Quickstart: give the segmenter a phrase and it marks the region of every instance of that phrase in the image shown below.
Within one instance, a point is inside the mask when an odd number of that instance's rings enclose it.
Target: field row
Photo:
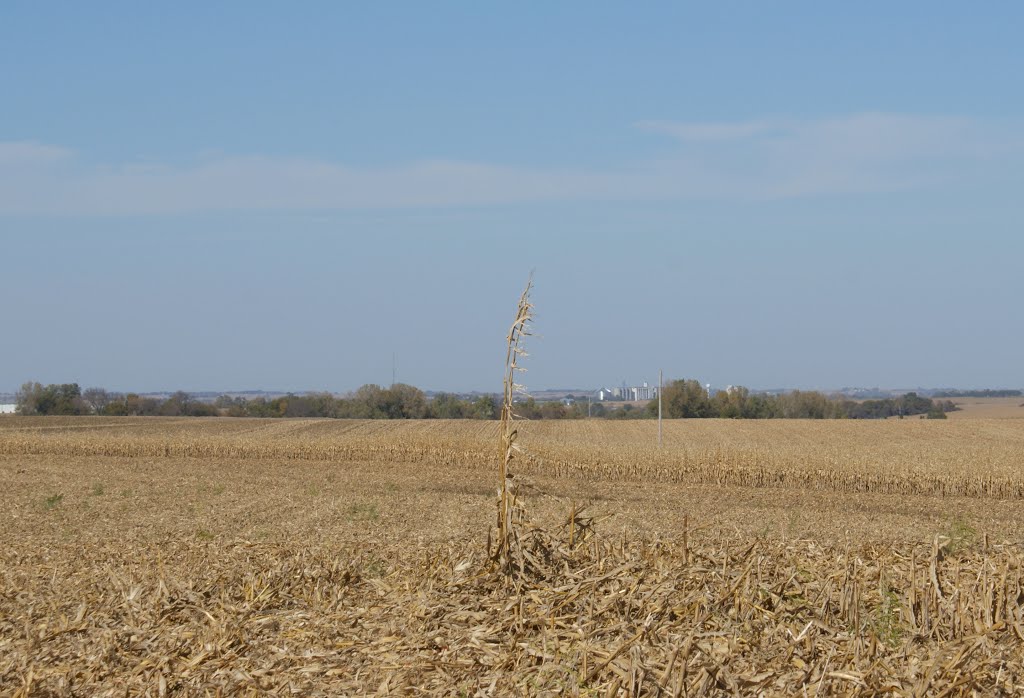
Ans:
[[[1024,499],[1024,420],[977,420],[953,423],[915,420],[870,422],[777,420],[773,421],[683,420],[666,422],[663,448],[658,448],[656,423],[572,422],[523,422],[520,443],[526,448],[513,473],[585,479],[606,479],[808,489],[826,491]],[[0,419],[0,454],[21,455],[406,462],[495,469],[497,423],[465,421],[411,421],[100,418],[37,419]]]

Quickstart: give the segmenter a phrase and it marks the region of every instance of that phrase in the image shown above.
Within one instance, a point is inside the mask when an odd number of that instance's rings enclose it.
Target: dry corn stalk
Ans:
[[[522,344],[523,336],[530,336],[529,323],[532,318],[532,306],[529,296],[532,286],[532,274],[518,302],[516,317],[506,337],[507,352],[503,384],[503,397],[500,421],[501,455],[499,469],[499,492],[497,546],[493,553],[493,559],[497,561],[501,570],[507,573],[512,571],[513,511],[515,504],[515,492],[510,490],[511,471],[510,466],[519,448],[517,444],[518,431],[515,425],[513,407],[515,393],[524,390],[515,380],[517,372],[526,370],[517,363],[520,356],[527,356]]]

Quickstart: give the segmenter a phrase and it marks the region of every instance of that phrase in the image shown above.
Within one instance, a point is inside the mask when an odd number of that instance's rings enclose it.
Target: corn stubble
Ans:
[[[476,563],[477,540],[433,549],[371,540],[362,545],[262,544],[239,540],[218,545],[188,541],[134,547],[110,541],[79,551],[89,562],[81,564],[73,549],[32,550],[23,545],[0,552],[0,688],[7,695],[338,694],[599,695],[815,695],[1020,695],[1022,683],[1021,552],[1016,546],[1000,546],[949,553],[945,544],[843,548],[797,542],[692,539],[684,552],[677,541],[591,538],[571,551],[572,565],[548,568],[548,579],[532,578],[528,591],[511,595]]]
[[[516,421],[517,438],[529,436],[529,452],[517,454],[516,474],[567,478],[809,489],[833,492],[1024,499],[1024,420],[978,420],[956,422],[817,420],[671,420],[665,424],[665,448],[656,448],[656,425],[650,422],[566,421]],[[419,421],[108,418],[11,418],[0,420],[0,455],[88,456],[150,458],[241,459],[288,461],[370,461],[438,464],[493,471],[496,439],[501,437],[499,422],[428,420]]]

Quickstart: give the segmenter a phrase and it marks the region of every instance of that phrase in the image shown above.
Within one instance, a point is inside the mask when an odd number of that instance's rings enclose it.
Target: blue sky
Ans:
[[[0,276],[9,290],[0,315],[8,339],[0,344],[0,392],[32,380],[135,389],[351,389],[367,382],[389,383],[395,353],[399,379],[430,389],[497,389],[503,338],[527,273],[536,270],[537,331],[526,381],[529,387],[593,387],[666,375],[759,387],[920,386],[1024,387],[1019,299],[1024,293],[1021,183],[1024,166],[1019,5],[933,3],[722,3],[699,7],[680,4],[526,3],[513,9],[481,4],[187,3],[155,8],[131,3],[6,3],[0,12]]]

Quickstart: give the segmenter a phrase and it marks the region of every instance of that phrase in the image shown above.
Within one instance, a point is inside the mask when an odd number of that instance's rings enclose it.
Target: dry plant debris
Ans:
[[[657,425],[651,421],[635,422],[580,421],[516,422],[521,435],[527,437],[531,453],[518,458],[517,473],[585,479],[594,478],[855,492],[1024,499],[1024,420],[976,420],[953,422],[933,420],[877,421],[831,420],[671,420],[665,424],[664,449],[657,449]],[[493,471],[498,422],[453,421],[311,420],[105,418],[11,418],[0,420],[0,455],[225,458],[330,461],[365,461],[438,463]]]
[[[0,687],[12,695],[135,695],[251,693],[445,695],[799,695],[1019,695],[1024,689],[1021,551],[1013,546],[946,554],[942,544],[838,549],[809,541],[703,540],[697,535],[687,550],[668,540],[586,540],[558,551],[536,567],[545,573],[511,596],[503,575],[483,571],[476,543],[421,549],[264,544],[237,540],[217,547],[193,541],[139,548],[110,543],[87,551],[85,564],[71,551],[4,552],[0,584]]]
[[[929,478],[975,478],[968,482],[1015,482],[1023,428],[1011,421],[942,424],[950,431],[913,424],[668,424],[664,461],[650,460],[639,439],[651,425],[525,423],[535,464],[518,461],[542,490],[592,499],[598,533],[590,535],[587,514],[539,494],[529,496],[531,512],[548,535],[522,531],[532,570],[529,582],[513,587],[487,563],[484,537],[494,515],[495,424],[210,420],[0,420],[0,507],[5,523],[0,556],[0,695],[644,695],[767,695],[1009,696],[1024,694],[1024,555],[1011,520],[1003,530],[989,527],[985,511],[1013,512],[1018,505],[1009,490],[960,498],[930,494]],[[787,536],[761,525],[762,501],[792,502],[793,516],[826,504],[831,520],[877,501],[905,516],[971,505],[969,522],[915,522],[932,533],[911,539],[870,516],[847,536],[822,519],[819,535]],[[820,473],[822,483],[802,489],[810,474],[765,487],[698,481],[715,473],[711,453],[740,473],[746,461],[795,473]],[[826,478],[841,472],[897,478],[909,493],[845,492]],[[734,507],[718,527],[708,527],[713,501]],[[679,463],[705,469],[687,483]]]

